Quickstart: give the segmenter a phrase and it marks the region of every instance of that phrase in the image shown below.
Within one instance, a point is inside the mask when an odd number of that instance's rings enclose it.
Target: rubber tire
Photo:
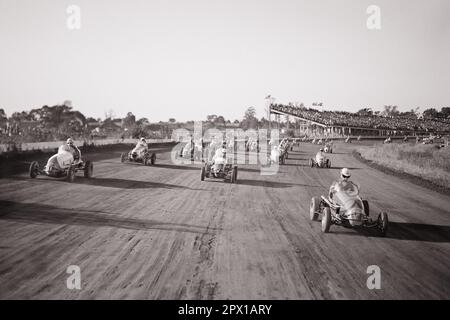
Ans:
[[[89,160],[85,162],[84,173],[84,177],[87,178],[91,178],[93,174],[93,163]]]
[[[205,175],[206,169],[204,165],[201,169],[201,181],[204,181],[205,179]]]
[[[232,170],[230,176],[230,181],[231,183],[235,183],[235,168],[232,168]]]
[[[388,217],[386,212],[382,212],[379,214],[378,221],[379,227],[381,236],[386,236],[388,228],[389,220],[388,222]]]
[[[317,221],[318,219],[318,215],[320,214],[316,213],[319,211],[320,207],[320,203],[321,201],[319,197],[314,197],[311,199],[310,208],[310,220],[313,221]]]
[[[311,168],[315,167],[314,166],[314,163],[312,159],[310,159],[309,163]]]
[[[322,216],[321,227],[323,233],[328,233],[330,229],[331,223],[331,209],[328,207],[324,207],[323,210]]]
[[[234,183],[237,183],[238,169],[238,168],[236,165],[234,168]]]
[[[150,161],[152,166],[153,164],[154,166],[156,158],[156,154],[154,153],[152,153]]]
[[[33,177],[33,179],[37,177],[39,170],[39,165],[37,161],[33,161],[30,165],[29,170],[29,174],[32,179]]]
[[[127,155],[126,153],[121,153],[121,162],[124,163],[126,161]]]
[[[369,204],[367,200],[362,200],[364,211],[365,215],[368,217],[370,213],[370,211]]]
[[[75,178],[75,171],[73,166],[72,165],[68,168],[67,172],[67,176],[66,178],[67,182],[74,182]]]

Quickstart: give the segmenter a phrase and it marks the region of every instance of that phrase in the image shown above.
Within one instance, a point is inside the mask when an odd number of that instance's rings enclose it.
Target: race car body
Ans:
[[[237,179],[238,167],[231,164],[227,162],[225,158],[217,158],[213,161],[206,162],[201,169],[201,181],[205,181],[205,178],[210,178],[223,179],[224,181],[228,181],[232,183],[237,183]]]
[[[147,148],[141,145],[137,145],[134,149],[127,153],[122,153],[121,156],[121,162],[123,163],[128,161],[131,162],[135,162],[142,163],[145,165],[155,165],[156,155],[157,154],[153,153],[150,154]]]
[[[58,178],[66,178],[66,181],[73,182],[75,178],[75,174],[79,171],[83,171],[86,178],[91,178],[93,174],[93,164],[90,160],[84,161],[79,157],[75,158],[73,154],[65,149],[60,147],[57,154],[53,155],[48,161],[46,166],[41,170],[38,162],[34,160],[31,164],[29,168],[29,174],[31,178],[35,178],[40,175],[44,175],[49,177]]]
[[[369,205],[367,200],[362,200],[359,195],[359,187],[352,183],[349,183],[347,188],[338,189],[334,194],[332,199],[323,196],[319,197],[314,197],[311,199],[310,210],[310,220],[318,220],[319,215],[321,215],[322,228],[322,232],[328,233],[332,224],[339,225],[346,227],[377,227],[383,237],[386,234],[388,226],[388,218],[387,213],[381,211],[376,220],[370,219]]]

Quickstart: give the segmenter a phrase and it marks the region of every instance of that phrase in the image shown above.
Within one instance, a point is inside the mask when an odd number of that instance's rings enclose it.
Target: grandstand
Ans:
[[[330,137],[339,137],[351,135],[374,136],[413,136],[433,134],[450,134],[450,119],[420,119],[416,117],[406,117],[398,116],[388,117],[377,115],[365,116],[355,113],[336,111],[321,111],[310,108],[278,104],[270,104],[270,114],[275,114],[278,119],[280,115],[293,117],[300,120],[300,133],[310,135],[324,135]]]

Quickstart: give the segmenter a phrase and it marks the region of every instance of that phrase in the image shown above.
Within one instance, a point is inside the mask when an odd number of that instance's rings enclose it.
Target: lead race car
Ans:
[[[328,233],[332,224],[338,225],[349,228],[377,228],[382,236],[386,235],[388,227],[388,216],[386,212],[380,212],[377,219],[372,219],[369,215],[369,204],[367,200],[362,200],[359,194],[359,187],[350,182],[344,188],[340,188],[334,193],[333,198],[323,196],[319,197],[312,197],[310,207],[310,220],[318,220],[319,215],[322,215],[321,220],[321,228],[323,233]]]
[[[156,155],[155,153],[150,153],[147,148],[145,142],[142,143],[138,143],[134,149],[127,153],[122,153],[121,156],[121,162],[123,163],[128,161],[129,162],[135,162],[142,163],[147,166],[148,165],[155,165]]]
[[[49,159],[47,166],[43,169],[41,169],[37,161],[33,161],[30,165],[29,170],[29,174],[31,178],[35,178],[40,175],[44,175],[49,177],[58,178],[65,178],[69,182],[73,182],[75,178],[75,174],[79,171],[83,172],[85,178],[91,178],[93,174],[93,164],[90,160],[84,161],[79,157],[74,157],[73,153],[61,147],[60,147],[57,154],[56,154]]]

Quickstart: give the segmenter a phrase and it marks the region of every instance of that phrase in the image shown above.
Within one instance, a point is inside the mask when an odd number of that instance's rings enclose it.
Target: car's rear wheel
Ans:
[[[75,179],[75,168],[71,165],[67,170],[67,176],[66,178],[68,182],[73,182]]]
[[[235,168],[232,168],[230,175],[230,181],[231,183],[235,183]]]
[[[362,200],[364,211],[365,215],[368,217],[370,213],[369,206],[369,204],[367,200]]]
[[[323,207],[322,215],[321,228],[323,233],[328,233],[331,225],[331,211],[329,207],[325,207],[324,209]]]
[[[33,161],[30,166],[29,169],[29,174],[32,179],[36,178],[39,173],[39,165],[37,161]]]
[[[310,208],[310,220],[312,221],[316,221],[318,218],[318,214],[320,207],[320,201],[321,201],[319,197],[314,197],[311,199]]]
[[[124,163],[126,161],[127,155],[126,153],[121,153],[121,162]]]
[[[91,178],[93,174],[93,163],[89,160],[85,162],[84,173],[84,177],[87,178]]]
[[[386,212],[381,212],[378,218],[378,227],[379,225],[381,235],[384,236],[387,234],[388,226],[388,216]]]
[[[327,167],[330,168],[331,168],[331,161],[329,158],[327,161]]]
[[[203,166],[201,169],[201,181],[204,181],[205,177],[206,168]]]
[[[152,153],[150,161],[152,166],[153,164],[154,166],[156,159],[156,154],[154,153]]]
[[[309,163],[311,168],[314,167],[314,163],[312,159],[310,159]]]

